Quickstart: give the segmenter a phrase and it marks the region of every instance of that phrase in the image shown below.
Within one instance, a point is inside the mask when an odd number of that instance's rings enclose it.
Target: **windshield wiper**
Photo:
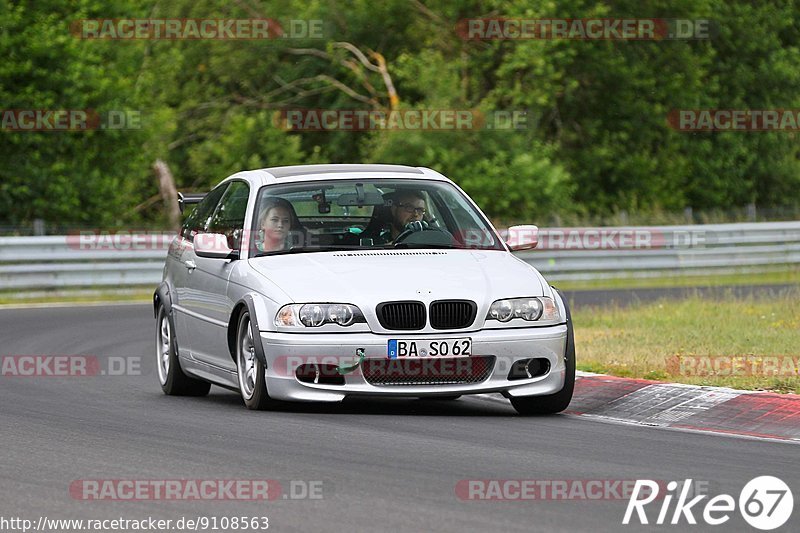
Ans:
[[[450,245],[446,244],[432,244],[410,243],[401,242],[390,246],[389,248],[400,249],[468,249],[463,246]]]
[[[337,246],[331,245],[329,246],[307,247],[293,247],[286,250],[282,250],[269,252],[261,252],[252,257],[256,258],[259,257],[305,253],[319,252],[346,251],[361,250],[365,247],[355,246]]]

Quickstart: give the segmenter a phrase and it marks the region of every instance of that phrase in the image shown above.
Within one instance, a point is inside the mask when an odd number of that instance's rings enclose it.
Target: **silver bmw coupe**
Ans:
[[[195,204],[168,250],[162,282],[154,293],[155,343],[159,383],[167,395],[205,395],[212,384],[238,391],[249,409],[267,409],[286,401],[337,402],[349,396],[427,397],[450,400],[466,394],[501,393],[524,415],[557,413],[568,407],[576,380],[573,328],[566,300],[531,266],[511,253],[537,246],[537,226],[514,226],[500,234],[463,190],[435,170],[395,165],[306,165],[243,171],[228,177],[206,195],[181,196],[181,206]]]

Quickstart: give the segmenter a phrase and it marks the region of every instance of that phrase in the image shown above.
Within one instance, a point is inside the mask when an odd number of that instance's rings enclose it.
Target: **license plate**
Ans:
[[[437,340],[417,339],[390,339],[388,342],[388,358],[393,359],[400,357],[428,357],[451,356],[472,356],[472,343],[471,338],[460,338],[458,339]]]

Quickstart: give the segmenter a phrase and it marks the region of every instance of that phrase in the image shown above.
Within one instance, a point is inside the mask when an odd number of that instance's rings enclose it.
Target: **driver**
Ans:
[[[390,209],[392,214],[391,229],[391,240],[394,241],[400,233],[404,231],[409,223],[417,221],[422,221],[426,213],[425,197],[420,191],[400,191],[395,195],[393,204]]]
[[[379,228],[368,228],[360,237],[365,238],[371,238],[376,245],[392,243],[406,229],[412,228],[417,231],[425,228],[428,224],[422,220],[427,212],[426,208],[425,197],[420,191],[410,190],[399,190],[387,196],[391,203],[388,220],[384,221]]]

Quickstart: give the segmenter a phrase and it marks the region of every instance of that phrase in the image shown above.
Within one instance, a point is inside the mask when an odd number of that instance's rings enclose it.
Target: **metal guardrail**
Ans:
[[[710,225],[541,229],[539,246],[533,250],[517,253],[518,257],[533,265],[551,281],[654,276],[666,274],[721,273],[767,269],[774,266],[800,263],[800,222],[771,222]],[[169,233],[137,235],[118,233],[92,236],[0,237],[0,289],[22,290],[103,287],[121,288],[146,285],[155,286],[161,279],[166,252],[170,239]]]
[[[582,280],[603,278],[648,277],[664,275],[716,274],[759,271],[780,266],[800,263],[800,222],[776,222],[678,226],[599,228],[542,230],[545,246],[532,251],[517,253],[520,258],[532,264],[551,280]],[[612,246],[594,246],[604,240]],[[554,234],[557,238],[548,242],[548,234]]]
[[[112,236],[97,235],[82,240],[79,235],[31,237],[0,237],[0,289],[53,289],[107,287],[121,288],[148,285],[154,286],[160,283],[169,241],[168,234],[149,235],[144,238],[129,234],[122,233]]]

